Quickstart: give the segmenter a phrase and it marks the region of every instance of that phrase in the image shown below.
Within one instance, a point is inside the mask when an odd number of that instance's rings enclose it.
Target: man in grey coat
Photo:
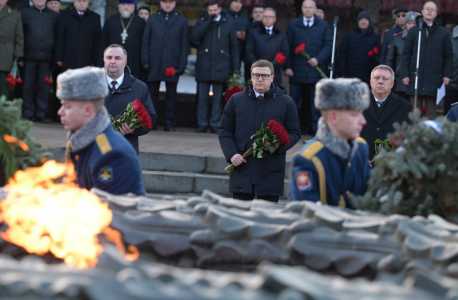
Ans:
[[[158,103],[160,82],[165,80],[166,88],[166,100],[167,106],[165,114],[164,131],[174,132],[175,110],[177,94],[177,85],[179,76],[183,74],[186,67],[188,54],[189,50],[188,45],[188,26],[186,18],[175,10],[176,0],[160,0],[160,10],[155,14],[149,17],[143,36],[142,47],[142,66],[147,72],[148,85],[153,103],[157,110],[159,106]],[[167,75],[166,69],[174,68],[174,75]]]
[[[211,0],[207,6],[207,13],[197,23],[191,37],[191,41],[192,45],[197,45],[196,77],[198,94],[197,115],[198,127],[195,132],[202,133],[206,132],[208,125],[211,133],[217,133],[216,129],[222,112],[222,98],[223,88],[232,73],[239,74],[239,54],[238,41],[233,23],[227,20],[225,14],[221,12],[221,6],[217,1]],[[213,88],[213,99],[211,117],[209,122],[207,115],[208,109],[208,98],[211,85]]]

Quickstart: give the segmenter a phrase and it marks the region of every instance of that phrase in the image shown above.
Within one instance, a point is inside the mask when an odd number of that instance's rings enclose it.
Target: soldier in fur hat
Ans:
[[[114,130],[104,104],[105,97],[108,93],[108,87],[106,83],[106,74],[104,69],[92,67],[68,70],[57,77],[57,97],[61,100],[62,106],[58,113],[65,128],[68,132],[66,157],[68,161],[74,164],[77,175],[77,183],[82,188],[90,189],[95,187],[113,194],[121,194],[132,193],[143,196],[145,192],[142,181],[141,166],[135,150],[123,136]]]
[[[353,208],[348,198],[348,194],[362,195],[366,190],[366,185],[370,172],[367,142],[358,136],[366,122],[362,112],[369,107],[369,90],[367,84],[362,82],[358,79],[322,79],[316,86],[315,104],[323,116],[319,120],[316,136],[311,140],[294,156],[290,176],[289,197],[291,201],[309,200],[316,202],[320,201],[326,205],[346,207]]]

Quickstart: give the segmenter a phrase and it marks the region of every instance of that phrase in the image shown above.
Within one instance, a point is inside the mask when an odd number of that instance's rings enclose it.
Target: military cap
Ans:
[[[104,98],[108,95],[108,87],[105,70],[103,68],[91,67],[86,67],[78,69],[70,69],[57,76],[57,90],[56,94],[58,99],[65,100],[92,100]]]
[[[400,12],[406,12],[406,13],[410,11],[410,9],[404,6],[400,6],[402,7],[399,7],[394,10],[394,14],[396,14]]]
[[[411,21],[416,22],[416,17],[421,15],[420,13],[412,11],[410,11],[406,13],[406,22],[407,22]]]
[[[340,109],[359,110],[366,110],[369,106],[369,89],[367,84],[356,78],[340,78],[336,79],[323,79],[318,82],[316,86],[315,103],[316,108],[320,110]]]

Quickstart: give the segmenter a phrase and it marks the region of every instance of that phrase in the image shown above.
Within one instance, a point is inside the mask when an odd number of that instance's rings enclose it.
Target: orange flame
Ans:
[[[15,143],[19,145],[24,151],[28,151],[29,149],[28,145],[26,143],[19,139],[15,137],[8,135],[4,134],[6,135],[3,135],[3,138],[6,142],[11,143]]]
[[[7,198],[0,203],[1,219],[8,224],[9,228],[5,233],[0,232],[0,236],[5,240],[20,246],[30,253],[41,255],[50,252],[55,256],[64,260],[67,264],[81,268],[96,266],[98,255],[104,250],[97,240],[97,234],[107,231],[113,232],[114,230],[109,228],[112,218],[112,213],[107,203],[103,202],[94,194],[87,190],[78,188],[74,182],[75,172],[72,164],[61,164],[54,161],[48,161],[42,167],[30,168],[25,171],[17,171],[6,187],[9,192]],[[119,232],[115,239],[115,244],[123,246]],[[64,176],[62,184],[53,181]],[[136,249],[130,251],[135,253]],[[132,257],[132,253],[128,257]]]

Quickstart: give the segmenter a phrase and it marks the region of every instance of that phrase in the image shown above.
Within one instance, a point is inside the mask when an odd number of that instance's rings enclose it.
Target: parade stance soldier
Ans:
[[[7,75],[11,70],[13,65],[14,57],[22,57],[24,44],[23,35],[21,15],[6,4],[8,0],[0,0],[0,26],[2,33],[0,37],[0,96],[6,96],[9,100],[9,88],[6,81]]]
[[[218,130],[220,144],[226,160],[234,164],[235,168],[230,174],[230,188],[229,192],[233,194],[234,199],[251,200],[255,197],[269,201],[278,202],[279,197],[284,193],[285,159],[286,151],[293,147],[300,138],[300,127],[297,110],[294,101],[286,93],[286,89],[273,83],[274,71],[273,64],[265,60],[260,60],[251,65],[252,79],[252,84],[247,85],[243,91],[232,96],[225,107]],[[242,154],[251,147],[252,141],[250,137],[263,125],[267,126],[270,120],[274,120],[284,126],[289,136],[290,141],[288,145],[275,144],[277,149],[273,154],[269,153],[267,157],[260,159],[251,156],[245,159]],[[263,149],[268,149],[271,143],[266,142]]]
[[[400,97],[391,91],[394,84],[394,73],[392,69],[385,65],[379,65],[372,70],[370,83],[371,89],[371,96],[369,108],[363,112],[365,118],[367,123],[363,128],[360,136],[367,141],[369,148],[369,157],[371,161],[375,154],[375,139],[385,140],[388,134],[394,132],[393,124],[398,121],[399,125],[405,121],[410,122],[408,115],[413,109],[413,105],[407,100]]]
[[[107,48],[110,44],[118,44],[123,46],[129,54],[129,60],[128,64],[132,72],[137,78],[141,78],[141,52],[142,40],[146,22],[136,14],[134,13],[135,7],[135,0],[120,0],[118,7],[119,12],[109,17],[106,22],[101,35],[100,52]],[[102,60],[103,56],[101,52],[99,56],[101,60]],[[103,66],[102,62],[98,65]]]
[[[105,99],[105,105],[109,113],[113,118],[118,115],[131,103],[136,99],[140,100],[150,116],[153,126],[156,122],[157,116],[146,84],[132,76],[128,67],[126,66],[127,62],[127,51],[120,45],[112,44],[104,51],[104,59],[106,74],[106,79],[105,84],[108,84],[111,91]],[[122,127],[119,129],[134,148],[137,154],[139,153],[139,146],[138,137],[147,134],[150,129],[143,127],[138,128],[134,130],[128,127],[127,123],[123,123]]]
[[[179,76],[183,74],[187,64],[187,59],[189,51],[188,40],[188,24],[186,18],[175,10],[176,1],[172,0],[161,0],[160,5],[161,9],[155,14],[150,17],[147,23],[143,37],[142,50],[142,64],[147,73],[148,86],[155,109],[158,109],[159,97],[159,90],[161,81],[165,81],[166,87],[166,110],[164,124],[164,131],[174,132],[174,128],[177,93],[177,87]],[[169,68],[173,68],[175,72],[175,76],[167,76],[165,70]]]
[[[319,202],[328,205],[353,208],[348,197],[349,192],[359,196],[365,193],[370,173],[370,169],[367,144],[359,135],[366,122],[362,112],[369,106],[369,90],[367,84],[362,82],[358,79],[340,79],[322,79],[317,85],[315,101],[315,105],[322,113],[315,138],[311,140],[294,156],[292,164],[292,171],[290,175],[289,198],[291,201],[304,200]]]
[[[401,74],[401,68],[402,54],[404,46],[405,39],[407,36],[409,30],[416,25],[415,18],[421,14],[411,11],[406,14],[406,25],[403,31],[397,34],[395,34],[390,47],[387,54],[386,59],[386,65],[394,69],[395,73],[395,83],[394,90],[396,94],[402,98],[410,101],[409,96],[405,92],[407,87],[403,84]]]
[[[393,16],[395,19],[395,26],[390,29],[385,31],[385,33],[383,37],[383,40],[381,52],[381,64],[385,64],[385,62],[390,43],[391,43],[395,35],[401,32],[402,32],[405,27],[406,21],[406,13],[410,11],[407,7],[402,6],[397,8],[393,11]]]
[[[80,187],[89,190],[94,187],[113,194],[121,194],[132,193],[138,195],[145,195],[145,190],[143,186],[140,163],[134,150],[127,140],[114,130],[104,106],[104,98],[108,93],[108,88],[106,84],[106,74],[103,69],[92,67],[86,67],[81,69],[69,70],[59,75],[57,79],[58,83],[57,96],[61,100],[62,106],[59,111],[59,115],[64,128],[69,131],[67,146],[67,159],[74,164],[77,176],[77,182]]]

